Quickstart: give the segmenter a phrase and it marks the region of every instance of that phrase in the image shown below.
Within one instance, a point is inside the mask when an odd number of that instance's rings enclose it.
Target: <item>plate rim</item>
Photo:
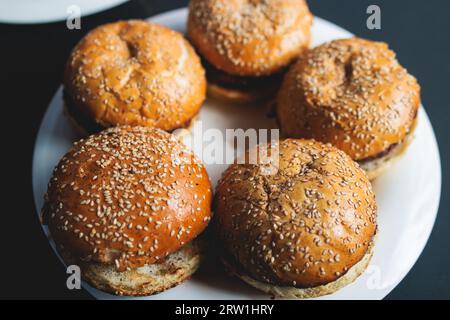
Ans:
[[[54,13],[54,12],[46,17],[40,16],[39,18],[26,16],[19,17],[21,16],[14,15],[14,18],[11,18],[9,14],[0,15],[0,23],[16,25],[44,24],[59,22],[64,21],[67,17],[66,12],[62,13]],[[82,17],[86,17],[115,7],[129,1],[130,0],[108,0],[101,3],[95,4],[96,1],[84,2],[83,3],[84,8],[82,13]],[[78,4],[68,1],[67,0],[67,5],[76,5]],[[25,4],[15,5],[15,8],[18,9]],[[17,3],[19,1],[12,1],[13,3]]]

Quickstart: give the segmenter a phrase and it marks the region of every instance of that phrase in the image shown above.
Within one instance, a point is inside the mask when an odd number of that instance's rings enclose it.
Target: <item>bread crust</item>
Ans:
[[[158,294],[174,287],[189,279],[198,269],[202,260],[204,240],[195,239],[175,252],[169,255],[160,262],[121,272],[117,271],[114,266],[100,263],[78,261],[69,255],[62,253],[63,259],[67,265],[71,264],[75,264],[79,265],[82,273],[82,279],[98,289],[111,294],[121,296],[146,296]]]
[[[91,134],[95,134],[100,132],[105,129],[93,120],[81,113],[79,111],[74,105],[68,95],[65,94],[63,95],[64,99],[63,112],[70,122],[72,126],[81,137],[86,137]],[[180,129],[191,131],[197,120],[198,122],[198,114],[193,116],[189,121],[181,126],[181,127],[169,132],[173,134]]]
[[[348,270],[346,274],[334,281],[320,286],[308,288],[287,287],[268,284],[254,279],[238,268],[227,260],[222,260],[225,266],[230,273],[238,277],[248,284],[266,293],[280,298],[289,299],[306,299],[315,298],[335,293],[336,292],[346,286],[354,282],[358,277],[362,275],[367,268],[373,255],[373,245],[371,245],[368,250],[368,251],[360,261]]]
[[[189,13],[187,29],[188,37],[201,55],[217,68],[233,75],[252,76],[269,75],[288,65],[301,53],[309,47],[311,36],[311,26],[313,18],[304,0],[275,0],[271,1],[249,0],[191,0],[189,6]]]
[[[56,168],[50,181],[42,212],[44,223],[48,225],[50,233],[60,248],[69,252],[77,260],[114,266],[119,271],[135,269],[147,264],[154,264],[196,238],[207,226],[211,216],[211,204],[212,194],[210,181],[205,168],[185,146],[172,135],[156,128],[122,126],[108,129],[79,142],[65,155]]]
[[[271,175],[263,174],[262,166],[251,164],[234,164],[224,174],[217,187],[214,203],[215,221],[218,236],[224,247],[241,266],[249,276],[257,281],[280,287],[295,287],[300,289],[323,286],[333,282],[343,276],[365,256],[374,240],[377,228],[377,207],[372,187],[364,171],[342,151],[330,146],[310,140],[287,139],[279,143],[279,152],[280,158],[277,172]]]
[[[389,50],[387,44],[356,38],[333,41],[313,49],[298,60],[287,74],[277,97],[277,117],[281,130],[286,136],[296,138],[310,138],[334,145],[344,151],[357,161],[376,156],[394,145],[402,142],[411,129],[420,105],[420,87],[416,80],[399,64],[393,51]]]
[[[402,157],[405,153],[412,142],[414,138],[414,133],[416,128],[416,124],[418,120],[416,119],[412,129],[410,131],[406,137],[404,141],[397,145],[385,155],[381,157],[368,161],[363,162],[359,162],[360,167],[367,173],[368,178],[372,181],[379,177],[390,167]]]
[[[88,33],[77,45],[72,52],[67,62],[64,77],[64,85],[66,93],[70,97],[78,111],[103,128],[118,125],[129,125],[152,126],[168,131],[172,131],[185,125],[198,113],[206,95],[206,76],[199,58],[190,44],[177,32],[153,23],[137,20],[129,20],[112,23],[100,26]]]

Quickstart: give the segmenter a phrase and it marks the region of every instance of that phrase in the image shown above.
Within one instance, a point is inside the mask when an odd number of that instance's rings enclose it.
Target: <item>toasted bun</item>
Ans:
[[[354,38],[334,41],[315,48],[303,56],[289,71],[279,92],[277,102],[277,117],[282,133],[290,137],[301,138],[312,138],[327,143],[331,143],[347,153],[355,160],[360,161],[376,157],[394,145],[402,142],[411,129],[420,104],[420,88],[416,80],[399,64],[393,51],[389,50],[387,44]]]
[[[211,185],[205,168],[174,136],[155,128],[123,126],[109,129],[79,142],[65,155],[56,168],[50,181],[43,210],[44,223],[48,224],[50,233],[59,247],[68,252],[78,261],[97,263],[114,266],[118,271],[129,270],[156,263],[194,239],[202,232],[209,222],[211,214]]]
[[[156,294],[172,288],[190,278],[199,268],[202,257],[202,245],[197,238],[177,251],[169,255],[163,260],[157,263],[147,265],[134,269],[118,272],[114,266],[91,262],[85,262],[80,265],[83,279],[95,287],[101,290],[115,295],[126,296],[147,296]],[[74,260],[69,256],[62,253],[63,259],[67,264],[71,264]]]
[[[215,225],[225,249],[241,267],[249,277],[257,281],[278,287],[293,287],[301,289],[313,288],[330,284],[347,274],[349,270],[364,258],[374,240],[377,228],[376,215],[377,207],[371,185],[363,170],[343,152],[329,145],[325,145],[311,140],[293,140],[289,139],[276,144],[271,144],[269,149],[279,148],[279,162],[276,166],[278,170],[268,175],[263,165],[243,164],[233,164],[225,173],[218,185],[215,198]]]
[[[309,47],[311,32],[312,16],[304,0],[274,0],[270,1],[252,0],[190,0],[187,31],[188,37],[201,55],[217,68],[234,75],[247,76],[269,75],[288,65],[301,53]]]
[[[180,33],[152,23],[136,20],[129,20],[103,25],[90,32],[73,50],[67,63],[64,78],[65,91],[77,111],[101,127],[108,127],[118,125],[130,125],[151,126],[170,131],[184,126],[197,114],[205,98],[206,90],[206,82],[205,73],[199,58],[193,49]]]
[[[354,282],[360,275],[362,275],[367,268],[373,255],[373,246],[370,246],[368,251],[360,261],[348,270],[346,274],[336,280],[325,285],[309,288],[285,287],[268,284],[254,279],[249,276],[244,272],[242,272],[233,264],[225,260],[223,262],[228,271],[232,274],[240,278],[245,282],[254,287],[262,291],[277,297],[289,299],[309,299],[331,294]]]

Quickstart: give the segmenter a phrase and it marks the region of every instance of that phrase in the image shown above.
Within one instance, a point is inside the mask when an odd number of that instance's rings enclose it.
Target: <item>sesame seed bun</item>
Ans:
[[[246,274],[245,271],[241,270],[230,262],[224,259],[222,261],[229,272],[233,275],[238,277],[248,284],[264,292],[274,296],[289,299],[309,299],[331,294],[354,282],[358,277],[362,275],[367,268],[373,255],[373,246],[370,246],[368,251],[362,259],[355,265],[349,269],[346,274],[334,281],[320,286],[308,288],[299,288],[291,286],[277,286],[256,280]]]
[[[270,145],[271,150],[276,145],[279,149],[279,161],[276,172],[266,175],[263,165],[245,164],[233,164],[224,174],[217,187],[214,204],[215,212],[215,227],[226,252],[239,267],[240,274],[246,276],[246,281],[255,286],[266,291],[286,297],[293,296],[302,296],[302,292],[309,292],[313,296],[330,293],[353,281],[367,265],[364,259],[370,255],[370,249],[374,242],[377,229],[377,207],[372,187],[365,173],[348,155],[334,147],[310,140],[298,140],[289,139]],[[277,288],[294,288],[285,293]],[[354,266],[356,271],[350,272]]]
[[[204,244],[199,239],[195,239],[177,251],[169,255],[160,262],[153,264],[147,264],[141,267],[120,272],[113,266],[92,262],[81,262],[82,278],[100,290],[116,295],[123,296],[147,296],[160,293],[174,287],[190,278],[198,269],[201,263]],[[77,263],[68,255],[63,255],[63,260],[68,264]]]
[[[69,57],[64,74],[64,85],[67,105],[71,115],[76,115],[75,120],[84,119],[82,126],[87,122],[89,126],[88,131],[93,132],[92,127],[106,128],[111,126],[126,125],[153,126],[168,131],[183,127],[198,113],[206,95],[206,82],[205,73],[199,58],[190,44],[177,32],[156,24],[138,20],[129,20],[103,25],[89,32],[76,46]]]
[[[251,91],[252,100],[261,100],[267,93],[263,84],[258,90],[245,84],[238,88],[231,88],[217,80],[217,73],[221,72],[229,77],[234,77],[239,83],[242,77],[260,77],[269,76],[282,70],[287,66],[309,47],[311,36],[312,17],[305,0],[282,0],[266,1],[244,0],[191,0],[189,6],[189,13],[187,29],[188,38],[203,58],[212,68],[207,68],[208,82],[221,87],[224,92],[223,99],[232,94],[232,100],[236,100],[236,96],[244,95],[244,102],[249,98],[243,94],[247,91]],[[276,84],[272,81],[275,91],[279,86],[280,80]]]
[[[414,134],[416,126],[417,120],[416,119],[412,128],[405,138],[401,143],[394,145],[383,155],[379,156],[363,161],[357,162],[360,166],[367,174],[369,180],[374,180],[380,176],[404,155],[414,138]]]
[[[113,267],[119,272],[129,271],[148,265],[159,263],[165,258],[196,238],[206,228],[211,216],[211,185],[205,168],[185,146],[172,135],[156,128],[121,126],[108,129],[79,142],[65,155],[56,168],[50,181],[43,209],[43,221],[48,225],[50,233],[60,250],[68,252],[77,262],[84,263],[101,264],[108,268]]]
[[[353,38],[352,39],[336,40],[313,49],[298,60],[287,74],[277,97],[277,116],[280,127],[284,135],[295,138],[310,138],[334,145],[344,151],[355,160],[362,163],[368,160],[381,158],[396,145],[402,144],[413,128],[420,104],[420,87],[415,78],[408,73],[397,61],[395,53],[388,48],[388,44]]]

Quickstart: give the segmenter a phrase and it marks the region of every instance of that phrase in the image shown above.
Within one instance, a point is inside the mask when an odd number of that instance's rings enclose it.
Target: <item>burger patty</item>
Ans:
[[[218,69],[212,65],[204,59],[201,60],[206,71],[207,79],[212,83],[220,86],[227,89],[244,90],[254,90],[262,88],[273,88],[275,89],[279,87],[287,68],[284,68],[280,71],[268,76],[242,76],[232,75]]]
[[[374,156],[373,156],[360,160],[357,161],[358,163],[363,164],[376,160],[386,156],[392,151],[399,145],[404,142],[400,142],[402,143],[394,143],[387,147],[388,148],[379,153]]]

